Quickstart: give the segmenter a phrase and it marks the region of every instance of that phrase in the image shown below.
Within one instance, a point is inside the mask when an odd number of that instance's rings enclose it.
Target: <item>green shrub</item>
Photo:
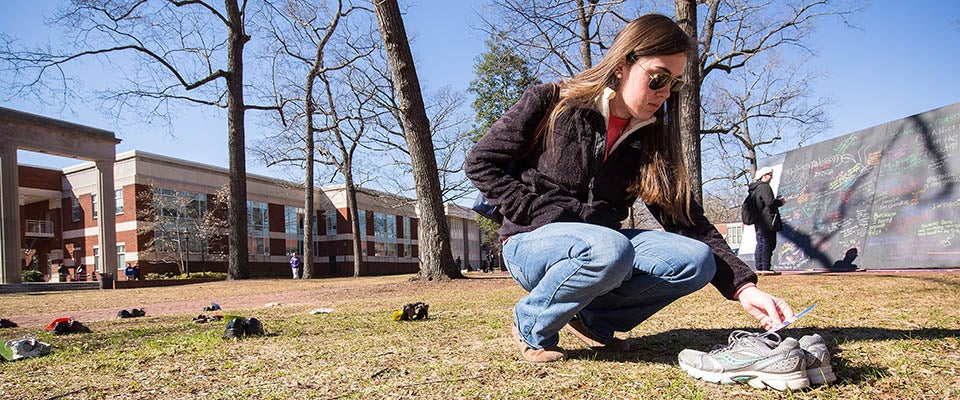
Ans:
[[[187,278],[192,279],[227,279],[228,274],[224,272],[196,272],[188,274]]]
[[[143,277],[147,280],[166,280],[189,279],[226,279],[228,274],[221,272],[195,272],[187,274],[178,274],[169,272],[167,273],[148,273]]]
[[[26,270],[22,272],[22,282],[43,282],[43,275],[39,270]]]

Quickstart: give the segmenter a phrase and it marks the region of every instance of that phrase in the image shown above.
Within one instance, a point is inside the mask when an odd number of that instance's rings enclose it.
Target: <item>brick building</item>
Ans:
[[[122,278],[125,265],[136,262],[143,274],[182,271],[225,271],[226,231],[222,223],[225,216],[216,197],[228,184],[228,169],[138,151],[131,151],[117,155],[113,168],[116,236],[116,255],[117,276]],[[76,268],[83,263],[90,279],[105,265],[98,239],[98,180],[100,176],[94,163],[87,162],[61,170],[22,165],[18,166],[23,257],[23,267],[41,270],[47,280],[59,281],[58,266],[66,266],[71,280],[77,278]],[[303,192],[293,182],[248,174],[248,230],[249,268],[252,276],[289,276],[288,260],[292,252],[303,253]],[[362,188],[358,194],[363,255],[361,275],[410,273],[418,270],[418,218],[412,199]],[[352,230],[347,211],[345,191],[342,185],[316,189],[315,235],[313,239],[315,274],[322,276],[349,276],[353,274]],[[479,265],[481,258],[479,226],[471,210],[451,204],[447,208],[454,258],[461,257],[465,265]],[[154,223],[151,213],[161,216]]]

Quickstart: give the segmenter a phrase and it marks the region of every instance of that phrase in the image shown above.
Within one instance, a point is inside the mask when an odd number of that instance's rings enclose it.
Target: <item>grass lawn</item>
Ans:
[[[818,308],[782,333],[794,337],[819,332],[828,342],[838,383],[791,393],[706,383],[692,379],[677,366],[676,355],[684,348],[707,349],[726,340],[732,329],[758,330],[755,322],[736,303],[725,300],[710,286],[673,304],[631,332],[619,335],[631,341],[631,352],[614,355],[593,352],[564,332],[560,344],[570,352],[570,360],[538,366],[523,362],[509,337],[513,303],[525,293],[507,275],[471,273],[469,279],[446,283],[407,282],[408,276],[300,281],[268,280],[208,283],[183,287],[0,295],[0,316],[22,315],[25,307],[65,312],[118,305],[116,310],[147,304],[250,295],[277,294],[302,300],[266,308],[261,302],[242,309],[224,308],[223,313],[258,317],[269,335],[241,340],[221,340],[225,323],[192,324],[190,320],[202,311],[169,309],[166,314],[133,319],[112,319],[87,323],[94,333],[54,336],[35,325],[0,330],[0,338],[5,341],[32,334],[53,346],[50,356],[0,364],[0,399],[94,398],[117,399],[288,399],[293,398],[400,399],[960,399],[960,272],[914,272],[898,274],[858,273],[761,277],[760,287],[786,298],[797,311],[816,301]],[[390,312],[414,300],[430,303],[429,321],[394,322]],[[313,315],[307,311],[320,307],[333,308],[333,313]]]

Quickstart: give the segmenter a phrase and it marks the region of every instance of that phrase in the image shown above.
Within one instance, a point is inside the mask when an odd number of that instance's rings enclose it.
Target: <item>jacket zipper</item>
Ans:
[[[594,196],[593,192],[595,180],[603,168],[603,158],[606,145],[606,131],[601,136],[601,132],[596,132],[595,137],[596,138],[594,152],[591,164],[590,174],[591,178],[588,184],[588,195],[586,205],[592,205]]]

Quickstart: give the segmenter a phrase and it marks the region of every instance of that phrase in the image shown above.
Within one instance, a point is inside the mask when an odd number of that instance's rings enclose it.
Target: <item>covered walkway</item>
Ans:
[[[21,272],[24,265],[24,237],[21,227],[20,209],[22,205],[18,169],[17,150],[26,150],[95,162],[98,174],[98,199],[97,212],[100,217],[98,224],[98,243],[104,254],[116,254],[115,214],[106,210],[115,210],[114,187],[114,163],[117,145],[120,141],[113,132],[0,107],[0,187],[0,265],[0,284],[21,283]],[[98,272],[117,270],[115,257],[102,257]]]

